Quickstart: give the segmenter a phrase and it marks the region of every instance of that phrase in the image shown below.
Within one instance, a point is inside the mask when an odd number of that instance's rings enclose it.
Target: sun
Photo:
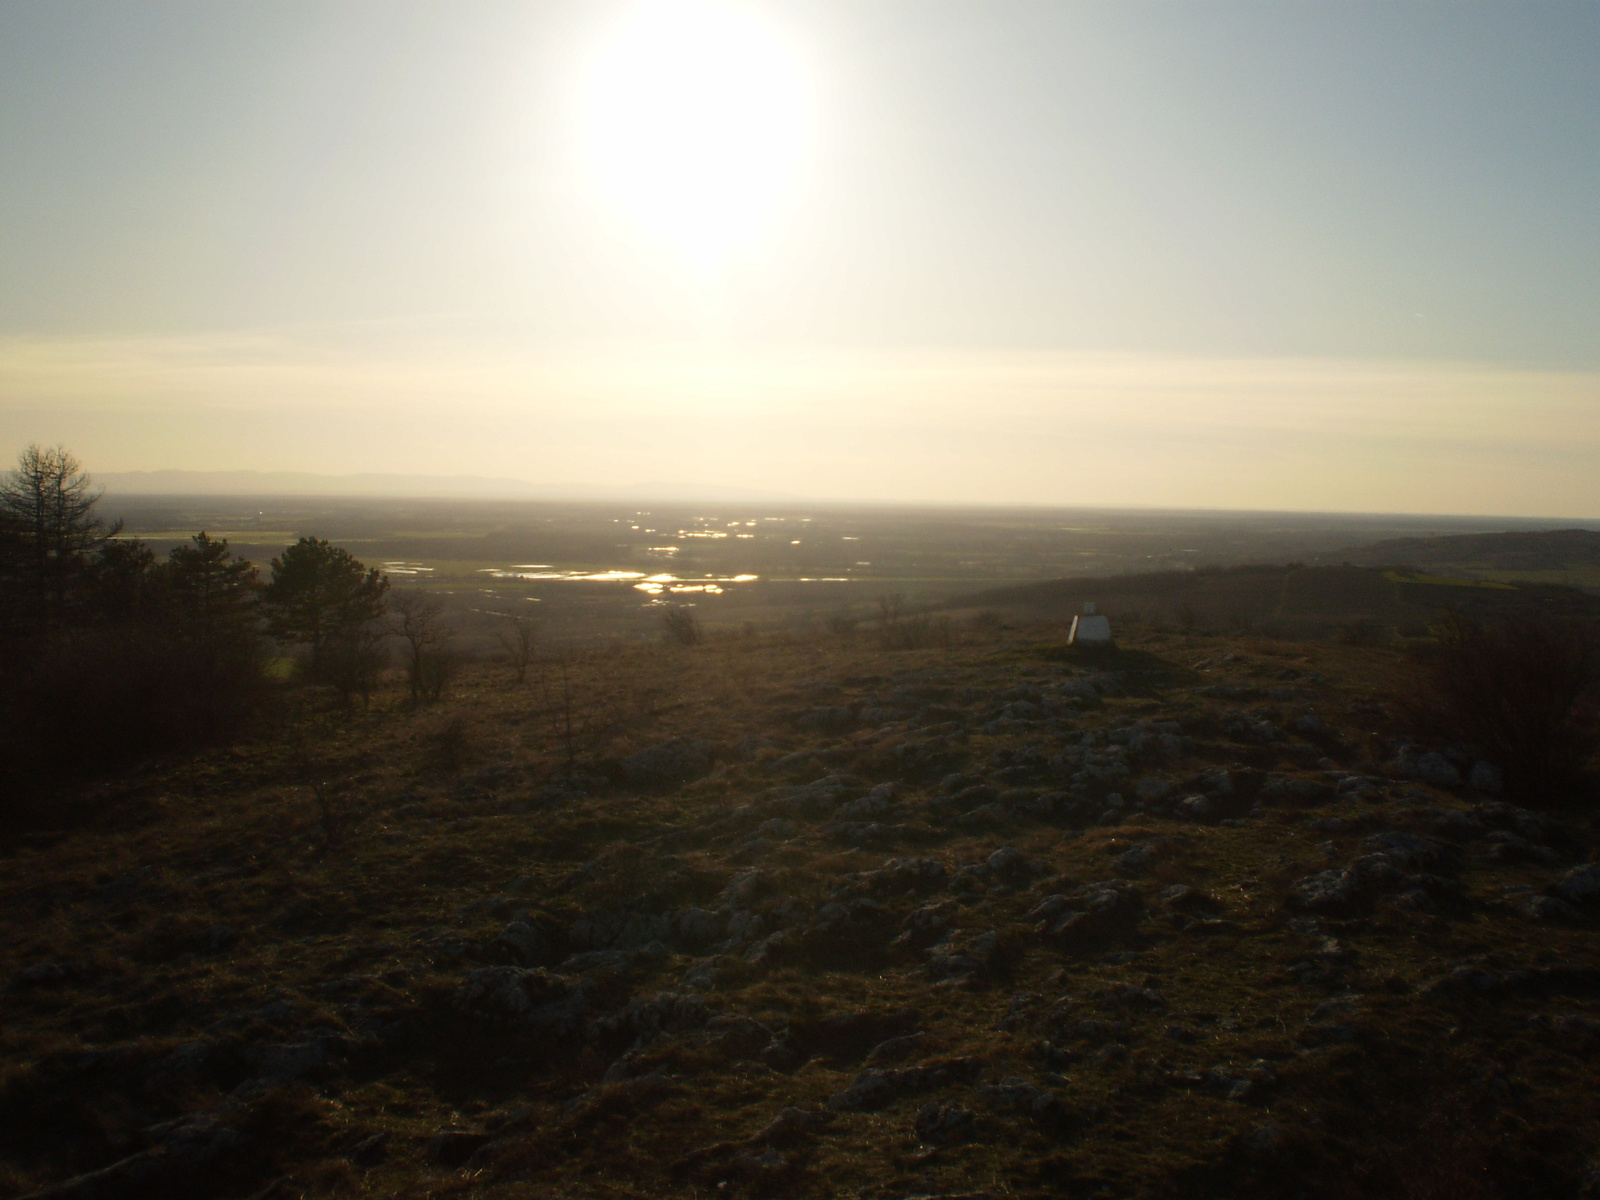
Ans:
[[[697,264],[714,269],[759,238],[800,171],[809,137],[811,95],[802,58],[778,31],[742,9],[708,0],[645,0],[610,34],[591,63],[584,96],[584,143],[591,168],[608,201]]]

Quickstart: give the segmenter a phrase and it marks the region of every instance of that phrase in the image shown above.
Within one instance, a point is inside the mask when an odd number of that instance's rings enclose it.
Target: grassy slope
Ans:
[[[886,654],[861,641],[735,638],[680,652],[645,646],[597,654],[575,670],[572,689],[602,757],[687,733],[723,748],[711,773],[677,790],[599,784],[583,799],[540,794],[558,753],[540,694],[483,667],[441,709],[412,713],[392,693],[345,719],[307,695],[285,730],[255,745],[152,766],[78,800],[104,815],[12,849],[4,866],[0,1194],[15,1195],[174,1141],[168,1120],[205,1113],[244,1140],[199,1175],[163,1177],[162,1194],[246,1196],[276,1178],[276,1196],[1010,1195],[1569,1196],[1600,1141],[1600,1106],[1589,1083],[1600,1030],[1596,926],[1538,924],[1511,907],[1507,888],[1544,888],[1595,845],[1588,823],[1541,831],[1549,861],[1496,861],[1485,838],[1447,820],[1475,799],[1382,777],[1364,798],[1247,803],[1263,777],[1327,780],[1321,760],[1376,775],[1389,755],[1388,697],[1403,665],[1390,651],[1153,633],[1129,635],[1117,660],[1078,662],[1043,629],[966,635],[951,648]],[[792,924],[794,943],[759,963],[677,943],[590,972],[581,1029],[558,1036],[475,1020],[450,1002],[511,917],[545,924],[557,973],[582,916],[722,906],[762,913],[768,929]],[[1292,881],[1359,856],[1366,833],[1447,829],[1464,895],[1430,914],[1386,898],[1340,916],[1301,914],[1285,904]],[[1028,797],[1063,785],[1046,770],[997,777],[993,753],[1147,719],[1179,721],[1188,745],[1136,760],[1131,780],[1079,787],[1088,803],[1037,816]],[[846,878],[896,857],[931,856],[952,873],[1006,845],[1023,852],[1029,870],[916,891],[898,883],[872,892],[888,923],[830,941],[816,932],[828,900],[871,890]],[[786,1105],[823,1113],[887,1034],[924,1033],[902,1065],[958,1060],[953,1078],[790,1135],[757,1136]],[[1049,938],[1026,915],[1046,896],[1118,876],[1120,854],[1148,842],[1152,862],[1125,872],[1145,915],[1085,941]],[[1217,767],[1234,772],[1239,820],[1230,825],[1104,810],[1104,793],[1156,776],[1190,789]],[[922,953],[888,945],[908,912],[944,902],[958,943],[994,931],[998,952],[967,979],[938,979]],[[775,789],[835,771],[905,786],[875,830],[799,806]],[[640,999],[689,989],[710,960],[698,993],[710,1010],[651,1040],[647,1021],[604,1023]],[[1018,724],[990,726],[1006,690],[1110,679],[1104,700],[1059,697]],[[939,773],[957,767],[1005,793],[991,814],[932,806]],[[793,713],[881,703],[909,687],[923,715],[867,714],[833,733],[795,723]],[[937,1147],[912,1132],[917,1111],[934,1100],[974,1113],[971,1135]],[[1315,742],[1227,729],[1241,712],[1283,727],[1312,712],[1330,727]],[[953,760],[913,773],[894,747],[941,737]],[[1198,922],[1156,899],[1173,882],[1216,899]],[[762,895],[730,901],[726,885],[755,867],[765,872]],[[984,1087],[1011,1078],[1040,1090],[1034,1109]],[[469,1161],[435,1138],[454,1129],[490,1146]],[[332,845],[309,786],[318,781],[336,806]],[[802,748],[821,757],[786,774],[771,762]]]
[[[1534,580],[1503,585],[1447,586],[1447,581],[1376,568],[1351,566],[1256,566],[1239,568],[1048,581],[991,590],[962,600],[963,604],[1038,611],[1075,611],[1087,599],[1114,613],[1151,617],[1213,629],[1258,629],[1289,636],[1328,636],[1356,621],[1373,621],[1390,628],[1422,632],[1447,609],[1483,618],[1511,610],[1532,608],[1567,616],[1596,613],[1594,597],[1568,587]]]
[[[1468,565],[1486,569],[1541,571],[1600,567],[1600,531],[1581,529],[1560,530],[1469,534],[1397,539],[1323,556],[1324,560],[1377,566],[1402,565],[1433,567]]]

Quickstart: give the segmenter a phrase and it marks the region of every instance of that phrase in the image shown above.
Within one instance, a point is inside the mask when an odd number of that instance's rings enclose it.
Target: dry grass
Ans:
[[[899,652],[825,633],[713,637],[702,646],[614,646],[532,666],[527,688],[487,666],[468,667],[434,711],[412,709],[392,679],[364,713],[304,690],[281,730],[233,750],[150,764],[79,799],[81,819],[10,844],[1,896],[9,935],[0,955],[0,1195],[16,1195],[162,1143],[161,1123],[204,1113],[249,1137],[226,1167],[168,1192],[246,1197],[282,1176],[276,1196],[789,1196],[1022,1195],[1370,1197],[1569,1195],[1600,1138],[1591,1060],[1600,1024],[1597,995],[1540,968],[1600,966],[1594,925],[1536,925],[1501,903],[1505,887],[1542,887],[1595,843],[1589,826],[1573,820],[1554,863],[1485,860],[1480,842],[1463,849],[1464,908],[1423,916],[1388,904],[1311,923],[1284,905],[1292,880],[1359,855],[1364,832],[1415,828],[1474,801],[1391,780],[1382,799],[1270,804],[1228,826],[1145,815],[1026,816],[967,826],[923,807],[947,769],[994,780],[993,754],[1139,720],[1177,720],[1193,740],[1179,756],[1144,760],[1136,772],[1191,787],[1208,770],[1312,779],[1329,752],[1348,770],[1379,774],[1392,734],[1381,714],[1406,663],[1387,649],[1163,633],[1123,633],[1123,684],[1099,701],[1064,704],[1033,726],[988,724],[1013,690],[1083,677],[1056,629],[1005,630],[986,624],[951,628],[949,646]],[[549,930],[556,965],[595,914],[715,907],[729,881],[760,867],[772,921],[786,902],[813,920],[846,875],[897,857],[932,856],[950,871],[1012,846],[1039,867],[1013,883],[878,894],[894,921],[926,901],[947,901],[961,930],[999,935],[997,966],[960,986],[931,977],[919,953],[881,945],[864,957],[805,948],[753,964],[734,956],[698,994],[721,1016],[761,1022],[754,1040],[690,1029],[637,1045],[627,1029],[556,1038],[469,1021],[449,1001],[512,918]],[[977,1073],[766,1143],[758,1135],[786,1105],[819,1110],[861,1070],[871,1046],[903,1028],[924,1036],[904,1065],[975,1058]],[[1129,875],[1146,916],[1090,950],[1036,934],[1027,914],[1047,892],[1115,877],[1120,855],[1155,838],[1164,847],[1149,868]],[[779,788],[837,771],[905,780],[888,833],[857,844],[818,814],[790,812],[791,829],[759,834]],[[703,738],[716,752],[710,772],[678,789],[623,784],[617,761],[673,737]],[[593,1018],[683,983],[704,953],[677,945],[626,973],[594,976]],[[920,688],[939,728],[964,727],[954,762],[918,776],[901,750],[935,735],[911,722],[860,715]],[[1226,734],[1238,713],[1268,711],[1280,726],[1313,711],[1335,731],[1320,746]],[[958,1102],[975,1113],[976,1137],[936,1147],[918,1144],[912,1118],[927,1100]],[[264,1083],[263,1050],[324,1040],[327,1059],[290,1081]],[[1057,1098],[1043,1117],[993,1103],[976,1087],[1017,1076]],[[1181,882],[1214,897],[1210,926],[1168,919],[1157,893]],[[1435,984],[1461,965],[1536,973],[1497,992]],[[450,1130],[481,1134],[496,1154],[455,1159],[433,1139]],[[800,1062],[763,1061],[764,1039],[787,1028]],[[1231,1099],[1226,1088],[1265,1061],[1274,1077]],[[820,757],[786,776],[770,764],[802,750]],[[180,1070],[186,1045],[211,1054],[205,1070]],[[856,719],[833,726],[806,714],[854,707]],[[1149,987],[1163,1004],[1116,998]]]

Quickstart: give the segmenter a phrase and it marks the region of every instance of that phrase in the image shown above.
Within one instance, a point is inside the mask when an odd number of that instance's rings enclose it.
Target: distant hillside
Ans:
[[[1480,570],[1525,571],[1571,570],[1600,567],[1600,530],[1574,529],[1542,531],[1484,533],[1387,540],[1366,547],[1344,550],[1321,556],[1317,561],[1324,563],[1347,563],[1362,566],[1395,566],[1472,568]]]
[[[340,475],[297,472],[159,470],[126,472],[95,472],[93,479],[112,497],[144,496],[267,497],[272,496],[485,499],[531,499],[597,501],[628,499],[699,501],[706,500],[777,502],[793,500],[786,494],[692,482],[654,480],[612,485],[548,484],[513,478],[460,475],[443,476],[370,473]]]
[[[1219,568],[1046,581],[990,590],[956,601],[960,606],[1024,608],[1045,612],[1072,612],[1091,600],[1114,617],[1153,619],[1201,629],[1258,629],[1293,636],[1326,636],[1359,622],[1371,622],[1409,635],[1421,634],[1445,611],[1485,617],[1514,608],[1532,607],[1562,615],[1597,615],[1600,601],[1576,588],[1538,582],[1514,584],[1427,575],[1366,567],[1281,565]]]

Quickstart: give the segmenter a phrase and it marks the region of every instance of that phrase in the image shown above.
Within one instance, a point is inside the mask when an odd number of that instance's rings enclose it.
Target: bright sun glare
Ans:
[[[800,57],[778,32],[740,9],[710,0],[644,0],[610,36],[594,62],[588,78],[585,133],[588,157],[609,198],[637,221],[703,268],[715,268],[757,238],[800,168],[808,132],[809,90]]]

